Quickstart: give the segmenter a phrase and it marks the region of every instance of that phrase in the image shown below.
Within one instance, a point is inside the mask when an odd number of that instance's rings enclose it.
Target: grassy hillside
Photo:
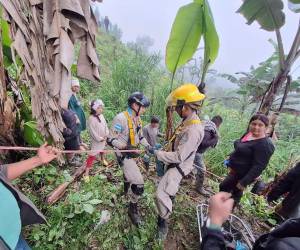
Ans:
[[[143,225],[138,229],[131,224],[127,215],[127,204],[126,197],[122,195],[123,189],[123,180],[122,172],[116,164],[106,168],[97,163],[92,170],[92,177],[89,183],[78,181],[70,187],[64,197],[57,203],[50,206],[45,203],[45,197],[60,184],[69,179],[74,170],[66,166],[60,167],[54,164],[37,169],[18,180],[16,184],[21,188],[46,215],[49,225],[41,225],[29,227],[25,234],[31,245],[35,249],[162,249],[164,245],[156,240],[156,214],[154,201],[155,185],[155,172],[146,173],[141,166],[145,180],[145,192],[140,202],[143,218]],[[152,113],[164,118],[164,100],[168,93],[170,77],[160,65],[160,55],[147,54],[137,48],[130,48],[109,35],[101,33],[97,39],[97,49],[101,57],[101,83],[97,84],[82,80],[81,94],[84,107],[88,116],[88,102],[95,98],[102,98],[106,106],[105,111],[105,117],[109,121],[119,112],[125,108],[128,94],[137,90],[141,90],[151,97],[153,105],[143,118],[146,123]],[[193,191],[193,177],[185,179],[175,201],[175,210],[171,218],[170,232],[164,249],[199,249],[199,242],[196,211],[196,205],[206,200]],[[204,157],[209,170],[221,176],[226,175],[226,170],[221,164],[231,151],[233,141],[241,136],[245,130],[250,114],[246,113],[242,115],[238,111],[227,108],[223,105],[207,105],[202,113],[211,116],[221,114],[224,119],[224,123],[220,131],[221,141],[217,148],[208,152]],[[254,197],[247,193],[243,199],[242,204],[243,218],[254,226],[254,230],[257,235],[267,229],[259,225],[269,219],[270,210],[268,210],[264,200],[258,197]],[[276,143],[276,151],[268,168],[262,177],[266,180],[272,177],[286,166],[292,153],[299,156],[300,146],[299,137],[290,142],[285,136]],[[103,210],[108,210],[111,218],[105,225],[98,225]],[[285,117],[281,122],[282,130],[286,129],[284,124],[299,124],[299,119]],[[218,182],[208,179],[206,185],[212,190],[217,191]],[[114,160],[113,155],[108,155],[109,161]],[[86,131],[83,138],[88,141]]]

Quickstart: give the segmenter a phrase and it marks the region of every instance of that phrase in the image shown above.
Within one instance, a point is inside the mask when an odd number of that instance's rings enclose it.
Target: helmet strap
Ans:
[[[182,113],[184,105],[177,105],[176,108],[176,110],[181,118],[183,118],[182,115]]]
[[[136,116],[139,116],[140,108],[141,110],[141,105],[137,104],[138,106],[138,110],[136,111],[132,106],[131,108],[135,113]]]

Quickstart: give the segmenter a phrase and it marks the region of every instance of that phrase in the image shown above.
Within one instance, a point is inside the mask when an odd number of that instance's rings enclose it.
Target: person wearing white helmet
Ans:
[[[109,134],[109,129],[107,125],[107,123],[102,113],[103,113],[104,105],[103,101],[100,99],[96,99],[98,100],[93,100],[90,104],[90,115],[88,119],[88,130],[90,135],[91,143],[91,150],[104,150],[104,149],[106,145],[106,140]],[[86,162],[85,178],[87,182],[89,179],[89,172],[91,168],[96,157],[99,153],[95,152],[90,152]],[[103,156],[103,154],[100,154],[103,162],[105,164]]]
[[[72,78],[71,82],[71,86],[72,94],[69,100],[68,105],[68,109],[69,109],[76,113],[77,116],[79,121],[79,125],[78,127],[80,133],[86,129],[86,117],[79,99],[77,95],[79,93],[80,89],[80,84],[78,79],[76,78]],[[81,138],[80,140],[80,144],[84,144],[81,142]]]

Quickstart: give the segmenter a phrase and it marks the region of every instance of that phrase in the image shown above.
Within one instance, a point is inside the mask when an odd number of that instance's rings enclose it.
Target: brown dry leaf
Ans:
[[[40,130],[45,137],[51,136],[58,147],[62,147],[63,139],[61,132],[64,126],[60,113],[60,105],[66,107],[68,100],[66,97],[70,87],[71,73],[71,67],[74,62],[74,43],[77,41],[82,42],[81,51],[78,64],[78,76],[97,82],[99,81],[99,61],[95,49],[95,39],[97,31],[97,27],[96,20],[91,9],[90,2],[85,0],[0,0],[0,2],[4,8],[5,18],[9,21],[13,42],[12,47],[17,53],[25,66],[26,76],[30,81],[30,87],[33,115],[37,120],[38,126]]]

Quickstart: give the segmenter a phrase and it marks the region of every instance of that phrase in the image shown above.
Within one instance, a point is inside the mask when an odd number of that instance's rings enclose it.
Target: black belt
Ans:
[[[184,176],[185,178],[185,175],[183,171],[179,166],[178,164],[170,164],[166,167],[169,169],[172,168],[176,168],[183,178]]]

